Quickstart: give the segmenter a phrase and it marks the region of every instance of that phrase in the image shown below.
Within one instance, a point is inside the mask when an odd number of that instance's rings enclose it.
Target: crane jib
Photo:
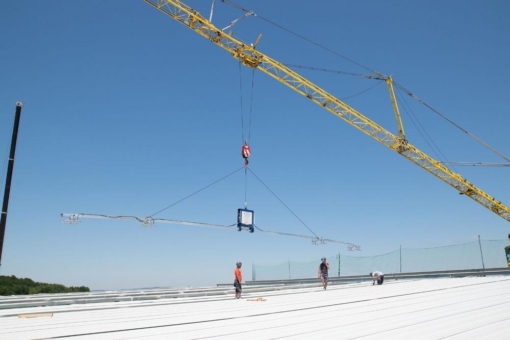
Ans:
[[[398,126],[400,136],[396,136],[324,90],[281,63],[258,51],[254,47],[235,38],[216,27],[192,8],[177,0],[143,0],[147,3],[207,39],[224,49],[246,66],[258,69],[304,96],[361,131],[404,157],[457,190],[462,194],[472,199],[504,219],[510,222],[510,208],[503,204],[474,185],[461,176],[407,142],[403,133],[403,127]]]

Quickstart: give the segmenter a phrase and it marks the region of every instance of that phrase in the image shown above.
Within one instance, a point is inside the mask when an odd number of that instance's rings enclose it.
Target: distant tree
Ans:
[[[0,276],[0,295],[6,296],[9,295],[24,295],[46,293],[56,293],[79,292],[90,292],[89,288],[84,286],[76,287],[69,287],[59,284],[54,284],[35,282],[28,278],[18,278],[13,275],[11,276]]]
[[[69,286],[70,291],[73,292],[90,292],[90,289],[89,288],[84,286],[76,287],[71,286],[70,288]]]

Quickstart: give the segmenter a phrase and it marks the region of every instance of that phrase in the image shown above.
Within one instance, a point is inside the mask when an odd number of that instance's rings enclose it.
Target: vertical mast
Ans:
[[[0,267],[1,265],[2,253],[6,226],[8,206],[12,175],[13,170],[16,145],[18,131],[21,113],[22,103],[17,101],[16,106],[15,119],[12,136],[10,153],[9,157],[7,174],[5,186],[3,202],[0,220]]]

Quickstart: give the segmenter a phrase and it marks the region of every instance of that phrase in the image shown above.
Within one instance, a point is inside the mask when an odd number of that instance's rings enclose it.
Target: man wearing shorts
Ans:
[[[241,284],[242,280],[242,276],[241,269],[242,264],[241,262],[237,262],[236,265],[236,267],[234,271],[235,279],[234,283],[236,295],[236,299],[240,299],[241,298],[242,288]]]
[[[328,270],[330,267],[329,263],[327,263],[326,259],[324,256],[321,260],[321,263],[319,267],[318,273],[318,277],[320,278],[323,285],[324,290],[326,290],[328,279]]]

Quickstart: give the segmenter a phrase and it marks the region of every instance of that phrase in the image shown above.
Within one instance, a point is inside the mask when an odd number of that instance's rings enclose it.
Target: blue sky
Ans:
[[[140,228],[133,222],[89,219],[76,226],[62,225],[59,213],[88,213],[148,216],[241,167],[240,66],[229,54],[141,1],[37,1],[7,2],[0,14],[0,85],[0,123],[1,181],[3,190],[16,101],[24,102],[0,274],[101,289],[159,286],[199,286],[231,281],[236,260],[244,263],[245,276],[249,279],[251,263],[273,265],[287,260],[308,261],[337,253],[365,256],[382,254],[399,248],[431,247],[473,241],[479,234],[484,239],[504,239],[510,230],[509,223],[432,176],[263,73],[255,71],[251,136],[252,154],[250,168],[319,236],[360,244],[362,252],[353,254],[337,244],[313,247],[307,240],[162,224],[150,229]],[[378,72],[385,74],[508,157],[510,153],[508,94],[510,74],[508,67],[510,22],[506,18],[510,5],[507,1],[406,2],[402,1],[321,1],[312,7],[309,1],[239,0],[239,4],[282,26]],[[258,50],[284,63],[367,74],[366,70],[253,16],[234,25],[234,36],[251,43],[262,33]],[[224,224],[235,223],[237,209],[244,205],[244,174],[240,172],[154,217]],[[504,162],[418,103],[406,98],[409,108],[444,155],[451,161]],[[308,235],[309,231],[252,176],[248,176],[248,208],[255,210],[257,225],[262,229]],[[456,167],[465,178],[509,206],[510,202],[509,167]],[[345,102],[394,133],[397,129],[384,83]],[[297,69],[300,73],[339,98],[353,96],[377,83],[356,77]],[[412,123],[408,113],[402,112],[408,141],[436,159],[435,154]],[[218,1],[212,22],[222,28],[243,13]],[[241,69],[245,120],[250,108],[251,69]],[[187,3],[208,18],[211,1],[191,0]]]

